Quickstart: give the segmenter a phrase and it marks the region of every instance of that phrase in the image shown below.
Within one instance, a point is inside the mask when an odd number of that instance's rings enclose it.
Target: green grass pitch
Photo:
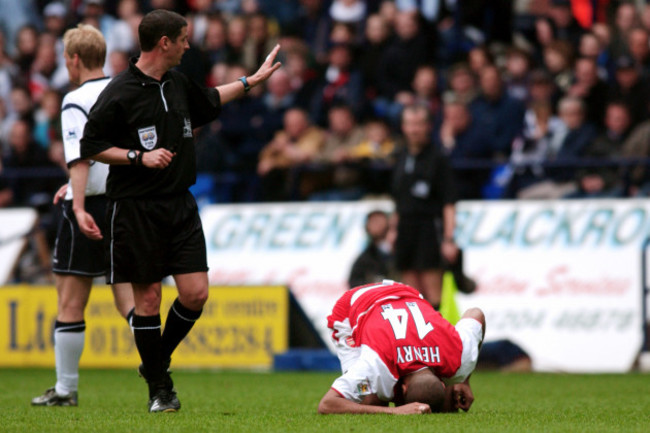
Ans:
[[[508,374],[478,371],[471,377],[476,399],[470,413],[406,416],[370,415],[320,416],[315,412],[318,402],[337,374],[306,372],[286,373],[175,371],[173,376],[183,408],[176,414],[149,414],[146,410],[146,385],[133,370],[82,370],[79,396],[80,406],[75,408],[30,407],[29,400],[54,383],[54,371],[42,369],[0,369],[0,432],[255,432],[333,432],[337,433],[428,432],[650,432],[650,374],[600,375],[534,374]]]

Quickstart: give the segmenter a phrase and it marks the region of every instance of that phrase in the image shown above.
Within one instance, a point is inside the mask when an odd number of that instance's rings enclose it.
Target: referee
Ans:
[[[250,88],[267,80],[281,65],[274,62],[280,46],[275,47],[255,74],[215,88],[203,88],[172,68],[179,64],[184,53],[189,48],[187,22],[179,14],[164,10],[154,10],[143,18],[138,28],[141,56],[131,61],[127,70],[116,76],[101,95],[90,113],[81,144],[81,156],[110,164],[107,192],[110,202],[107,214],[110,262],[109,277],[110,282],[132,282],[136,309],[132,322],[136,345],[142,360],[139,372],[149,383],[149,412],[175,412],[181,407],[167,369],[173,352],[199,317],[208,296],[207,262],[205,240],[196,203],[188,189],[196,180],[196,166],[193,129],[214,120],[219,114],[221,105],[244,95]],[[170,308],[162,336],[160,313],[162,278],[172,274],[178,290],[178,296]]]

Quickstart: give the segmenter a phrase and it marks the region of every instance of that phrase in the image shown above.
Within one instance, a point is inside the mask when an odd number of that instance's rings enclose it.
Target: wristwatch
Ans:
[[[127,152],[127,157],[131,165],[136,165],[138,156],[138,153],[134,150],[132,149]]]
[[[243,76],[237,79],[243,83],[245,92],[249,92],[251,88],[247,80],[246,76]]]

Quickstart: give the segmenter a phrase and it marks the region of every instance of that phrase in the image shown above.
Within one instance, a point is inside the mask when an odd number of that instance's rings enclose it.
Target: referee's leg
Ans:
[[[177,274],[173,276],[178,289],[178,295],[171,307],[168,313],[162,337],[162,351],[163,359],[166,360],[170,358],[175,349],[192,328],[200,316],[204,305],[208,298],[208,278],[206,272],[192,272],[194,273]]]

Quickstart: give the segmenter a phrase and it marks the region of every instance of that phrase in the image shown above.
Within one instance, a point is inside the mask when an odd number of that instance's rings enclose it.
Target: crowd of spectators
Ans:
[[[650,173],[645,169],[650,153],[650,6],[643,1],[583,0],[107,0],[0,0],[0,206],[47,206],[53,193],[66,179],[59,122],[61,97],[70,90],[60,41],[64,30],[81,22],[96,25],[107,39],[108,52],[105,72],[112,76],[125,69],[131,56],[137,55],[137,26],[144,13],[156,8],[172,9],[187,17],[191,41],[179,69],[197,81],[216,86],[255,71],[271,48],[280,41],[282,67],[264,87],[253,88],[248,97],[225,105],[220,119],[196,131],[199,177],[194,192],[207,202],[354,199],[388,192],[394,154],[403,145],[399,135],[400,114],[406,105],[417,104],[428,106],[434,123],[431,141],[449,157],[458,176],[460,199],[495,198],[625,197],[650,194]]]

